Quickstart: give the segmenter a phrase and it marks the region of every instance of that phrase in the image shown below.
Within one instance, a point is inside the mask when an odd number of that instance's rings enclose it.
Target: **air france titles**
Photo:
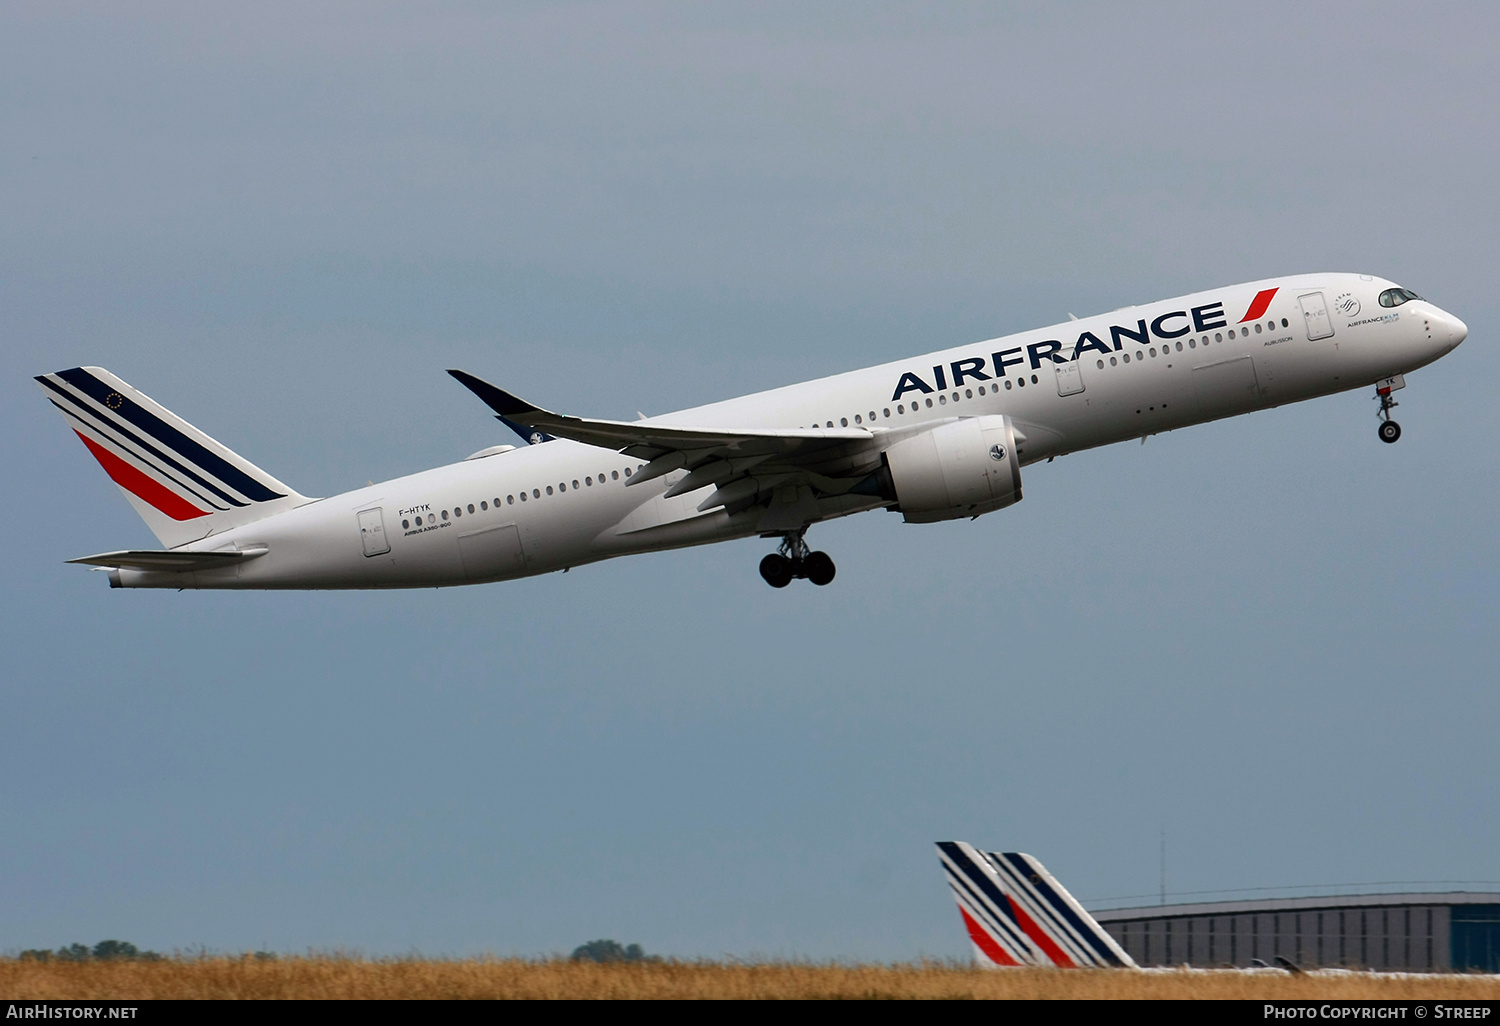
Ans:
[[[1110,325],[1107,331],[1085,330],[1078,335],[1069,356],[1062,340],[1051,339],[1005,349],[991,354],[989,358],[975,356],[932,367],[930,380],[915,372],[904,372],[895,387],[891,401],[899,401],[908,392],[927,394],[947,390],[950,371],[953,388],[960,388],[967,381],[988,381],[1007,377],[1008,368],[1017,367],[1037,372],[1044,362],[1063,363],[1077,360],[1090,350],[1107,355],[1123,350],[1127,340],[1144,346],[1154,339],[1171,340],[1195,332],[1203,332],[1227,326],[1222,301],[1186,310],[1169,311],[1149,320],[1139,319],[1132,325]]]

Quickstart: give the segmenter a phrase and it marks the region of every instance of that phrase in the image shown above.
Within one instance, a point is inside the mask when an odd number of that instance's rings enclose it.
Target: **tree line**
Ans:
[[[44,949],[24,949],[18,957],[22,960],[45,962],[136,961],[157,961],[163,958],[161,954],[148,950],[142,951],[130,942],[106,939],[91,947],[77,942],[54,950]]]

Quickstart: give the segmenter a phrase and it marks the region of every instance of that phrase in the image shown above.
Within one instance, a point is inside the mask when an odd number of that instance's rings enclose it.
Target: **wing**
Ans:
[[[572,417],[544,410],[461,370],[448,372],[483,401],[501,418],[566,439],[611,449],[647,462],[629,481],[631,487],[681,469],[688,472],[665,492],[668,498],[712,485],[716,490],[697,507],[701,512],[722,507],[731,515],[765,503],[768,508],[758,527],[763,532],[794,530],[817,519],[886,503],[881,485],[880,432],[861,428],[768,430],[702,428],[661,425],[649,421],[623,422]]]

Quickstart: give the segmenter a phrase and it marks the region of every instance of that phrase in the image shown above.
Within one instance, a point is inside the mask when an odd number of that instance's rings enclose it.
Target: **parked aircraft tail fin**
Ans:
[[[937,842],[943,867],[980,964],[990,966],[1135,967],[1136,963],[1047,870],[1037,859],[1022,853],[985,853],[964,842]]]
[[[172,548],[310,501],[160,405],[118,377],[99,367],[81,367],[36,377],[44,393],[164,545]]]

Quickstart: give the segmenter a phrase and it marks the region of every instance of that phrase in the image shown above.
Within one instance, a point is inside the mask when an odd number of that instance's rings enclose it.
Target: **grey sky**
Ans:
[[[1500,879],[1500,782],[1494,773],[1497,465],[1492,432],[1500,84],[1491,53],[1500,18],[1491,6],[1104,6],[638,5],[250,8],[32,4],[0,10],[0,410],[10,551],[0,626],[0,949],[125,937],[143,946],[540,954],[606,935],[672,954],[900,958],[968,952],[929,842],[946,837],[1033,852],[1084,899],[1153,892],[1163,825],[1173,890],[1375,880]],[[309,495],[451,461],[506,437],[441,370],[459,365],[547,405],[612,417],[662,411],[1213,285],[1320,269],[1369,271],[1402,281],[1468,321],[1470,341],[1401,392],[1401,444],[1381,446],[1367,395],[1335,397],[1028,467],[1024,503],[976,522],[918,527],[875,513],[813,530],[840,566],[834,586],[772,592],[755,575],[761,541],[624,560],[503,586],[388,594],[121,594],[62,559],[154,540],[29,381],[34,373],[100,363]]]

